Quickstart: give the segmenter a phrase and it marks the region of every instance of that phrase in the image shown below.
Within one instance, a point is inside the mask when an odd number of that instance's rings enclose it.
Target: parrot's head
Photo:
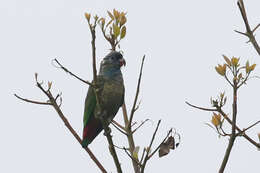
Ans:
[[[116,69],[120,69],[120,67],[124,65],[125,67],[126,63],[121,53],[116,51],[112,51],[102,60],[101,65],[101,67],[111,68]]]
[[[121,71],[120,68],[124,65],[125,67],[126,63],[121,53],[116,51],[111,51],[109,54],[104,57],[101,63],[100,68],[100,73],[98,74],[106,76],[110,78],[112,77],[113,78],[121,75]]]

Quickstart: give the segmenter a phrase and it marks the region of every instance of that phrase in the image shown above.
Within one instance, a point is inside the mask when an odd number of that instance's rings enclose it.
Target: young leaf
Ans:
[[[226,62],[229,66],[231,66],[231,62],[229,58],[227,56],[223,55],[223,57]]]
[[[85,13],[85,17],[89,23],[91,15],[90,13],[89,13]]]
[[[239,63],[239,58],[233,57],[232,56],[231,63],[234,67],[238,67],[239,66],[238,61]]]
[[[123,39],[125,37],[126,33],[126,27],[124,25],[123,28],[121,30],[120,39]]]
[[[141,147],[137,146],[134,148],[133,155],[133,156],[137,161],[138,159],[138,155],[140,148]]]
[[[120,33],[120,28],[115,24],[113,24],[113,32],[116,38],[117,37],[118,37]]]
[[[110,16],[111,20],[114,20],[114,18],[113,14],[109,11],[107,11],[108,15]]]
[[[219,65],[215,67],[215,70],[222,76],[224,76],[226,73],[226,64],[223,65],[223,66],[219,64],[217,64]]]
[[[125,24],[127,20],[124,13],[122,12],[120,16],[121,16],[120,19],[120,27],[124,25]]]
[[[250,71],[253,71],[255,68],[256,64],[252,64],[254,65],[250,66]]]
[[[248,60],[246,63],[245,69],[246,67],[246,73],[249,73],[250,69],[249,62]]]

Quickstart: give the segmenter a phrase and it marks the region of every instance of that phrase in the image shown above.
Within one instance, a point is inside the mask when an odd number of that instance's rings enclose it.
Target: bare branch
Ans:
[[[154,140],[160,124],[161,122],[161,120],[159,120],[157,124],[157,126],[154,132],[152,137],[147,151],[146,150],[146,155],[143,163],[141,169],[141,173],[144,173],[144,171],[146,164],[149,159],[149,149],[150,151]]]
[[[247,17],[245,8],[243,0],[238,0],[237,3],[238,6],[242,16],[246,29],[246,33],[244,33],[237,31],[236,32],[244,35],[248,37],[249,39],[249,43],[250,41],[253,45],[255,49],[258,53],[260,56],[260,48],[257,42],[253,33],[254,33],[259,26],[260,24],[259,24],[252,30],[251,30]]]
[[[194,108],[206,111],[217,111],[217,109],[213,109],[200,107],[193,105],[186,101],[185,103]]]
[[[126,108],[125,101],[122,106],[123,117],[124,119],[126,133],[128,134],[127,137],[129,146],[129,150],[131,154],[131,156],[133,156],[133,152],[135,148],[135,145],[132,130],[131,132],[131,128],[127,128],[129,124],[129,121]],[[132,160],[132,163],[135,173],[140,173],[140,168],[138,164],[136,162]]]
[[[172,132],[172,129],[170,129],[166,136],[163,140],[152,153],[148,156],[148,160],[159,150],[161,145],[163,144]]]
[[[14,94],[14,96],[21,100],[23,100],[23,101],[35,104],[44,105],[52,105],[52,104],[47,102],[43,102],[35,101],[27,99],[21,97],[16,94]]]
[[[129,130],[131,128],[131,124],[133,119],[134,113],[136,109],[136,105],[139,93],[141,80],[142,76],[143,64],[144,64],[145,56],[145,54],[142,59],[141,67],[140,70],[138,82],[137,86],[136,93],[133,106],[131,111],[128,125]]]
[[[248,130],[260,123],[260,121],[258,121],[248,127],[242,130],[242,131],[237,133],[237,136],[241,136],[242,135]]]
[[[145,119],[147,120],[142,121],[140,125],[137,127],[135,127],[137,128],[132,131],[133,134],[143,125],[148,121],[151,119]]]
[[[242,133],[242,135],[245,139],[246,139],[252,144],[258,148],[260,148],[260,144],[255,141],[247,135],[244,133],[243,134],[242,131],[239,127],[235,126],[236,130],[240,133]],[[218,110],[217,110],[225,119],[225,121],[226,119],[228,123],[232,125],[232,120],[224,113],[222,109],[218,108]]]
[[[116,121],[112,120],[111,124],[119,131],[123,134],[127,136],[128,134],[119,128],[119,126],[114,122]]]
[[[132,160],[133,161],[141,167],[142,165],[138,162],[139,161],[134,158],[128,153],[126,148],[123,148],[125,152]]]
[[[84,80],[76,75],[70,71],[65,67],[55,58],[53,61],[55,61],[59,66],[56,68],[60,68],[71,75],[72,76],[86,84],[91,85],[89,86],[93,86],[93,84],[88,81]]]

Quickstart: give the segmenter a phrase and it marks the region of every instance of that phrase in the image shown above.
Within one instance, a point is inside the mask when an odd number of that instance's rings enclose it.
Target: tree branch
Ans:
[[[35,101],[27,99],[21,97],[16,94],[14,94],[14,96],[23,101],[35,104],[44,105],[52,105],[52,104],[47,102],[43,102]]]
[[[76,75],[70,71],[65,67],[55,58],[54,61],[60,66],[57,68],[60,68],[71,75],[72,76],[76,78],[84,83],[89,85],[93,87],[92,83],[91,83],[88,81],[84,80]]]
[[[236,135],[236,125],[237,109],[237,93],[238,85],[235,79],[233,82],[233,99],[232,110],[233,114],[232,115],[232,130],[231,135],[229,141],[228,147],[227,148],[221,165],[219,171],[219,173],[223,173],[225,169],[227,163],[234,143],[237,136]]]
[[[76,132],[70,124],[66,117],[64,115],[60,108],[61,107],[57,104],[56,100],[51,93],[50,88],[47,90],[45,90],[37,80],[37,75],[36,78],[36,83],[38,88],[48,97],[50,102],[49,105],[52,105],[58,114],[60,118],[61,118],[65,125],[69,130],[71,133],[80,144],[81,146],[82,141],[78,134]],[[102,165],[97,159],[94,154],[93,154],[89,148],[84,148],[87,153],[88,153],[90,157],[95,163],[98,166],[102,173],[107,173],[107,172]],[[23,101],[35,104],[42,104],[42,102],[36,102],[31,100],[25,99],[22,98],[16,95],[15,95],[17,98],[23,100]]]
[[[144,173],[144,170],[148,160],[149,160],[149,149],[150,151],[154,140],[160,124],[161,122],[161,120],[159,120],[157,124],[157,126],[153,134],[152,138],[150,142],[150,144],[146,152],[146,155],[143,163],[141,169],[141,173]]]
[[[172,129],[170,129],[166,136],[163,140],[153,152],[148,156],[148,161],[160,148],[160,147],[166,140],[172,132]]]
[[[238,6],[242,16],[246,29],[246,33],[244,33],[237,31],[236,32],[246,36],[249,38],[249,43],[250,41],[253,45],[255,49],[258,53],[260,56],[260,48],[255,38],[254,33],[256,30],[260,25],[259,23],[253,30],[251,30],[247,17],[245,8],[243,0],[238,0],[237,3]]]
[[[237,126],[235,127],[238,132],[243,134],[241,135],[246,139],[252,144],[258,148],[260,148],[260,144],[255,141],[247,135],[245,133],[241,133],[244,131],[242,130]],[[224,113],[222,109],[218,108],[218,110],[217,110],[225,119],[230,124],[232,124],[232,120]]]
[[[185,103],[194,108],[199,109],[205,111],[209,111],[214,112],[212,111],[217,111],[217,109],[213,109],[200,107],[193,105],[186,101]]]
[[[147,119],[143,121],[142,120],[141,124],[132,131],[133,134],[143,125],[148,121],[151,119]]]
[[[132,109],[130,115],[129,121],[128,124],[128,128],[131,129],[131,124],[133,119],[134,113],[136,109],[136,105],[138,98],[140,87],[140,86],[142,75],[143,66],[145,58],[145,54],[142,59],[141,67],[140,70],[138,82],[137,86],[136,93]]]

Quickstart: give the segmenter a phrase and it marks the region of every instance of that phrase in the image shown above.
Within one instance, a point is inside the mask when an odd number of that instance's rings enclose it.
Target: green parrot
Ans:
[[[100,70],[97,76],[96,86],[97,84],[100,94],[99,100],[102,107],[102,112],[105,112],[104,118],[106,119],[109,124],[113,119],[122,105],[124,101],[124,94],[125,92],[123,79],[122,74],[120,68],[126,64],[122,54],[116,51],[111,51],[102,61],[100,65]],[[102,124],[99,119],[95,116],[97,112],[97,105],[95,93],[93,87],[89,86],[89,87],[85,101],[85,105],[83,123],[84,121],[83,133],[83,137],[82,146],[87,147],[103,129]]]

